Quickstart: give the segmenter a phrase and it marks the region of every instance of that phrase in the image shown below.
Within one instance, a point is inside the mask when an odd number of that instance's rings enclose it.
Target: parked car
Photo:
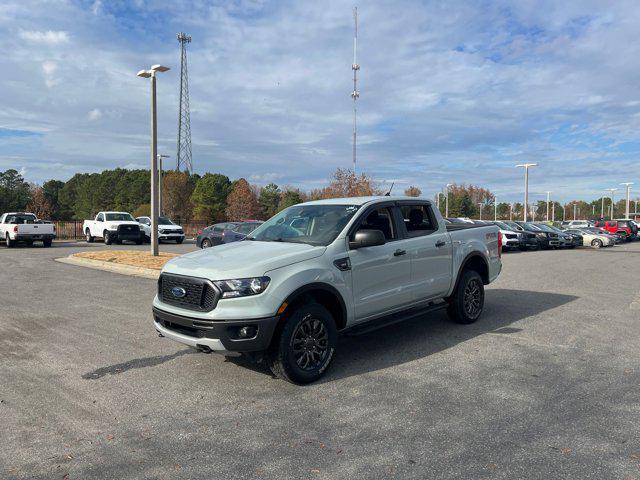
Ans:
[[[626,239],[620,234],[613,234],[602,228],[598,227],[590,227],[582,229],[596,234],[609,237],[613,241],[615,245],[621,243]]]
[[[565,246],[569,248],[573,248],[583,246],[583,241],[582,234],[576,230],[577,231],[570,232],[566,230],[561,229],[552,225],[548,225],[552,230],[557,232],[561,235],[563,235],[566,244]]]
[[[622,236],[624,240],[629,241],[635,239],[637,236],[638,231],[637,226],[632,220],[624,219],[620,219],[618,220],[606,220],[608,221],[601,220],[596,222],[595,226],[597,227],[604,228],[607,232],[620,235]]]
[[[570,221],[562,222],[563,226],[567,228],[567,229],[582,228],[592,227],[594,224],[594,222],[587,220],[572,220]]]
[[[184,243],[185,235],[182,226],[176,224],[167,217],[160,216],[158,219],[158,241],[174,241],[178,244]],[[150,243],[151,237],[151,218],[146,216],[136,217],[136,218],[144,235],[144,240]]]
[[[595,248],[599,248],[603,247],[612,246],[615,244],[615,240],[609,235],[600,235],[594,232],[587,230],[589,227],[577,229],[579,228],[570,229],[566,230],[567,233],[578,234],[582,237],[583,245]]]
[[[560,241],[557,233],[553,233],[545,231],[540,228],[535,223],[519,221],[515,223],[517,223],[525,230],[536,235],[536,238],[538,242],[538,247],[541,249],[547,249],[560,246]]]
[[[500,229],[500,233],[502,237],[502,249],[519,249],[525,245],[522,233],[515,231],[510,227],[506,224],[500,221],[490,222],[494,224]]]
[[[223,244],[223,233],[227,230],[235,228],[240,222],[223,222],[225,223],[220,223],[209,226],[198,232],[196,239],[196,246],[200,248],[207,248],[218,245]]]
[[[45,247],[50,247],[56,235],[55,225],[38,219],[33,213],[23,212],[12,212],[3,214],[0,218],[0,237],[5,241],[5,245],[10,248],[21,242],[25,243],[30,246],[37,241],[41,241]]]
[[[535,223],[534,225],[544,232],[551,234],[555,234],[559,244],[554,246],[554,237],[549,235],[549,243],[552,248],[576,248],[572,236],[544,223]]]
[[[92,243],[97,238],[103,238],[105,244],[109,245],[114,242],[119,244],[126,240],[134,242],[139,245],[143,243],[144,235],[141,231],[139,223],[134,219],[132,215],[126,212],[105,211],[97,214],[94,220],[85,220],[83,224],[83,230],[87,242]]]
[[[214,252],[197,251],[169,260],[162,270],[153,307],[154,326],[160,335],[207,352],[241,352],[254,359],[263,360],[277,376],[295,383],[308,383],[321,377],[329,367],[336,353],[338,333],[349,329],[354,333],[367,331],[445,308],[453,321],[466,324],[477,321],[483,310],[485,285],[495,280],[501,271],[500,238],[497,226],[455,225],[446,226],[439,212],[430,201],[407,197],[360,197],[314,201],[289,207],[260,226],[243,241],[220,245]],[[289,223],[294,218],[306,218],[305,228],[294,228]]]
[[[244,240],[248,234],[249,234],[253,231],[264,222],[260,221],[248,221],[237,224],[233,228],[223,231],[222,238],[222,243],[231,243],[237,241]]]
[[[521,234],[521,243],[520,250],[535,250],[540,248],[540,244],[537,237],[536,233],[525,230],[521,225],[514,221],[504,221],[503,223],[509,227],[513,230]]]

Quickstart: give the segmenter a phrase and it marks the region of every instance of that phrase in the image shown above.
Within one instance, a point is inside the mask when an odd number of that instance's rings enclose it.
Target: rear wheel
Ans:
[[[483,310],[484,300],[484,285],[481,277],[476,271],[470,270],[466,270],[462,272],[461,277],[454,293],[449,299],[449,304],[447,311],[450,320],[457,323],[468,324],[475,322],[480,316]]]
[[[313,382],[321,377],[329,367],[334,357],[337,338],[337,329],[332,315],[321,304],[311,303],[299,307],[286,319],[279,336],[275,337],[267,355],[269,366],[274,375],[293,383],[302,384]]]
[[[6,240],[6,245],[8,248],[12,248],[14,247],[16,242],[10,238],[9,234],[7,232],[5,242]]]
[[[603,245],[603,244],[602,240],[598,239],[594,239],[593,241],[592,239],[591,246],[594,248],[598,249],[602,247]]]

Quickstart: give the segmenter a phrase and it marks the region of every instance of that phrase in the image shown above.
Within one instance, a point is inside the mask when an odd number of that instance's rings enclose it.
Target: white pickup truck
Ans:
[[[105,244],[109,245],[114,242],[121,244],[125,240],[132,241],[139,245],[143,243],[144,235],[140,228],[140,224],[134,219],[132,215],[126,212],[104,211],[97,214],[94,220],[85,220],[83,224],[83,229],[87,242],[94,242],[95,238],[103,238]]]
[[[4,240],[7,247],[13,247],[19,242],[23,242],[28,245],[32,245],[34,241],[42,241],[45,247],[50,247],[56,235],[55,225],[41,221],[33,213],[15,212],[3,214],[0,218],[0,237]]]
[[[254,230],[245,240],[187,254],[169,261],[162,270],[153,307],[154,327],[160,335],[207,352],[242,353],[258,361],[266,361],[274,374],[295,383],[316,381],[327,369],[335,355],[338,332],[359,333],[445,308],[453,321],[466,324],[476,321],[484,309],[484,286],[493,281],[501,271],[501,239],[496,225],[446,225],[438,210],[427,200],[405,197],[362,197],[312,201],[287,208]]]

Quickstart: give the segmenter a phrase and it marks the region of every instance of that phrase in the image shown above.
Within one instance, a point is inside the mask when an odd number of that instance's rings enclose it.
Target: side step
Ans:
[[[443,300],[438,302],[430,302],[427,306],[415,307],[383,317],[374,319],[354,326],[344,330],[342,333],[349,336],[358,336],[392,325],[419,317],[437,311],[441,310],[447,307],[448,303]]]

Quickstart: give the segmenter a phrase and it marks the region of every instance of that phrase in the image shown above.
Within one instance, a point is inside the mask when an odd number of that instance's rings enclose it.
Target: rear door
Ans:
[[[430,204],[423,202],[399,202],[399,208],[402,218],[403,233],[406,238],[407,248],[411,258],[411,283],[414,301],[440,298],[448,293],[452,279],[452,246],[450,236],[446,231],[446,227],[439,228],[435,215]]]
[[[400,309],[412,302],[412,294],[410,286],[411,262],[407,249],[407,242],[399,233],[400,225],[393,202],[386,204],[377,204],[365,210],[349,232],[350,239],[358,229],[372,229],[381,230],[387,239],[384,245],[349,250],[352,274],[352,287],[355,317],[358,322]]]

